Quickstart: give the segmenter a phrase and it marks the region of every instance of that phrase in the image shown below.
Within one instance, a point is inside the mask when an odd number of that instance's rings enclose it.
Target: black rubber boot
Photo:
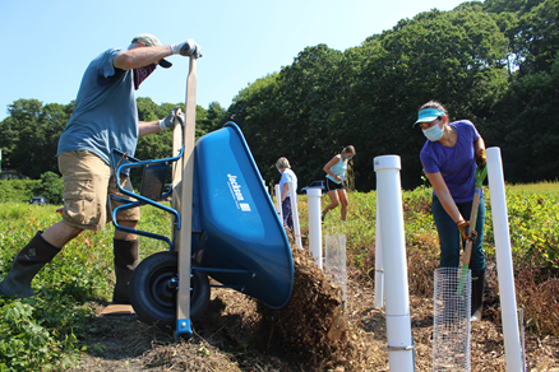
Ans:
[[[9,296],[16,296],[20,298],[33,297],[37,297],[31,287],[31,282],[34,277],[46,263],[50,262],[61,250],[53,246],[42,238],[40,230],[35,236],[18,254],[15,258],[7,275],[0,284],[0,295]]]
[[[129,287],[129,282],[135,268],[139,263],[139,239],[128,241],[114,239],[114,258],[116,282],[114,290],[112,304],[130,304],[128,289]]]
[[[472,281],[471,309],[471,321],[477,321],[481,320],[483,308],[483,301],[485,278],[485,270],[478,271],[471,271]]]

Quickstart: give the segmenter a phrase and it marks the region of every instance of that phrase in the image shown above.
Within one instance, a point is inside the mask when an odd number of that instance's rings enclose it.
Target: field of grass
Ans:
[[[550,182],[545,180],[544,182],[524,184],[516,184],[508,185],[507,188],[512,192],[517,192],[538,193],[554,193],[559,192],[559,181]]]
[[[108,225],[104,232],[86,232],[68,244],[56,258],[39,273],[32,284],[38,298],[19,300],[0,298],[0,371],[60,370],[73,363],[84,350],[87,319],[96,316],[91,303],[108,304],[114,283],[112,245],[112,226]],[[507,187],[508,211],[515,269],[518,304],[524,309],[527,331],[542,334],[559,335],[559,247],[559,232],[556,228],[559,218],[559,184],[555,182],[530,185],[512,185]],[[410,291],[428,296],[432,294],[432,275],[438,264],[438,240],[430,209],[432,189],[422,187],[403,193],[403,202]],[[351,193],[347,222],[340,221],[339,208],[329,213],[323,228],[323,234],[336,233],[346,234],[348,265],[352,265],[369,275],[374,269],[376,193]],[[0,203],[0,279],[6,274],[15,255],[39,230],[44,230],[59,220],[61,216],[55,212],[56,206],[39,206],[20,203]],[[170,218],[158,210],[148,206],[142,208],[141,229],[166,234],[170,233]],[[486,251],[489,260],[494,259],[494,244],[491,217],[491,199],[487,189]],[[142,259],[166,248],[164,244],[152,239],[140,238]],[[302,229],[308,225],[306,197],[302,196],[298,204]],[[327,197],[322,202],[326,205]]]

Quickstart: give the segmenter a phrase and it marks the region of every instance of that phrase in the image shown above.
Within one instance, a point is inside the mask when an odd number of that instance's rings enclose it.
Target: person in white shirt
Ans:
[[[295,174],[291,169],[290,163],[287,158],[282,157],[277,160],[276,165],[278,172],[282,175],[279,183],[281,192],[281,196],[283,220],[283,224],[290,229],[293,230],[293,220],[291,204],[291,197],[294,197],[297,201],[297,196],[296,192],[297,188],[297,178]],[[293,182],[293,187],[294,195],[292,196],[289,191],[288,182]]]

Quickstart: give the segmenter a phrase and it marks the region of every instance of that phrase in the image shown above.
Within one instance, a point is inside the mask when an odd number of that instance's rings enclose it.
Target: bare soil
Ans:
[[[135,316],[105,317],[94,318],[89,325],[90,338],[86,341],[88,348],[77,365],[67,371],[75,372],[94,371],[229,371],[271,372],[329,371],[389,371],[386,331],[386,320],[384,309],[374,308],[373,280],[355,268],[348,267],[347,304],[345,310],[341,302],[341,290],[330,283],[322,271],[315,267],[309,255],[300,250],[293,253],[296,271],[293,297],[288,306],[277,313],[267,309],[259,302],[233,290],[216,288],[212,289],[211,302],[204,316],[194,324],[194,336],[189,340],[175,340],[173,332],[141,323]],[[471,371],[506,371],[506,366],[495,270],[490,268],[483,319],[472,323],[471,338]],[[418,372],[433,371],[433,296],[420,296],[410,293],[412,333],[415,345],[415,365]],[[559,336],[525,335],[527,371],[559,372]],[[103,306],[97,305],[100,314]]]

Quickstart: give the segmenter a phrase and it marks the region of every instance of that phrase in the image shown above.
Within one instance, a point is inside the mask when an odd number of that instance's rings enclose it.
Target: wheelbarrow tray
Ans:
[[[224,286],[233,288],[262,301],[271,309],[280,309],[290,301],[293,287],[294,269],[289,241],[263,180],[242,133],[236,123],[228,122],[223,128],[205,135],[198,140],[195,147],[194,185],[193,254],[198,270],[205,271]]]

